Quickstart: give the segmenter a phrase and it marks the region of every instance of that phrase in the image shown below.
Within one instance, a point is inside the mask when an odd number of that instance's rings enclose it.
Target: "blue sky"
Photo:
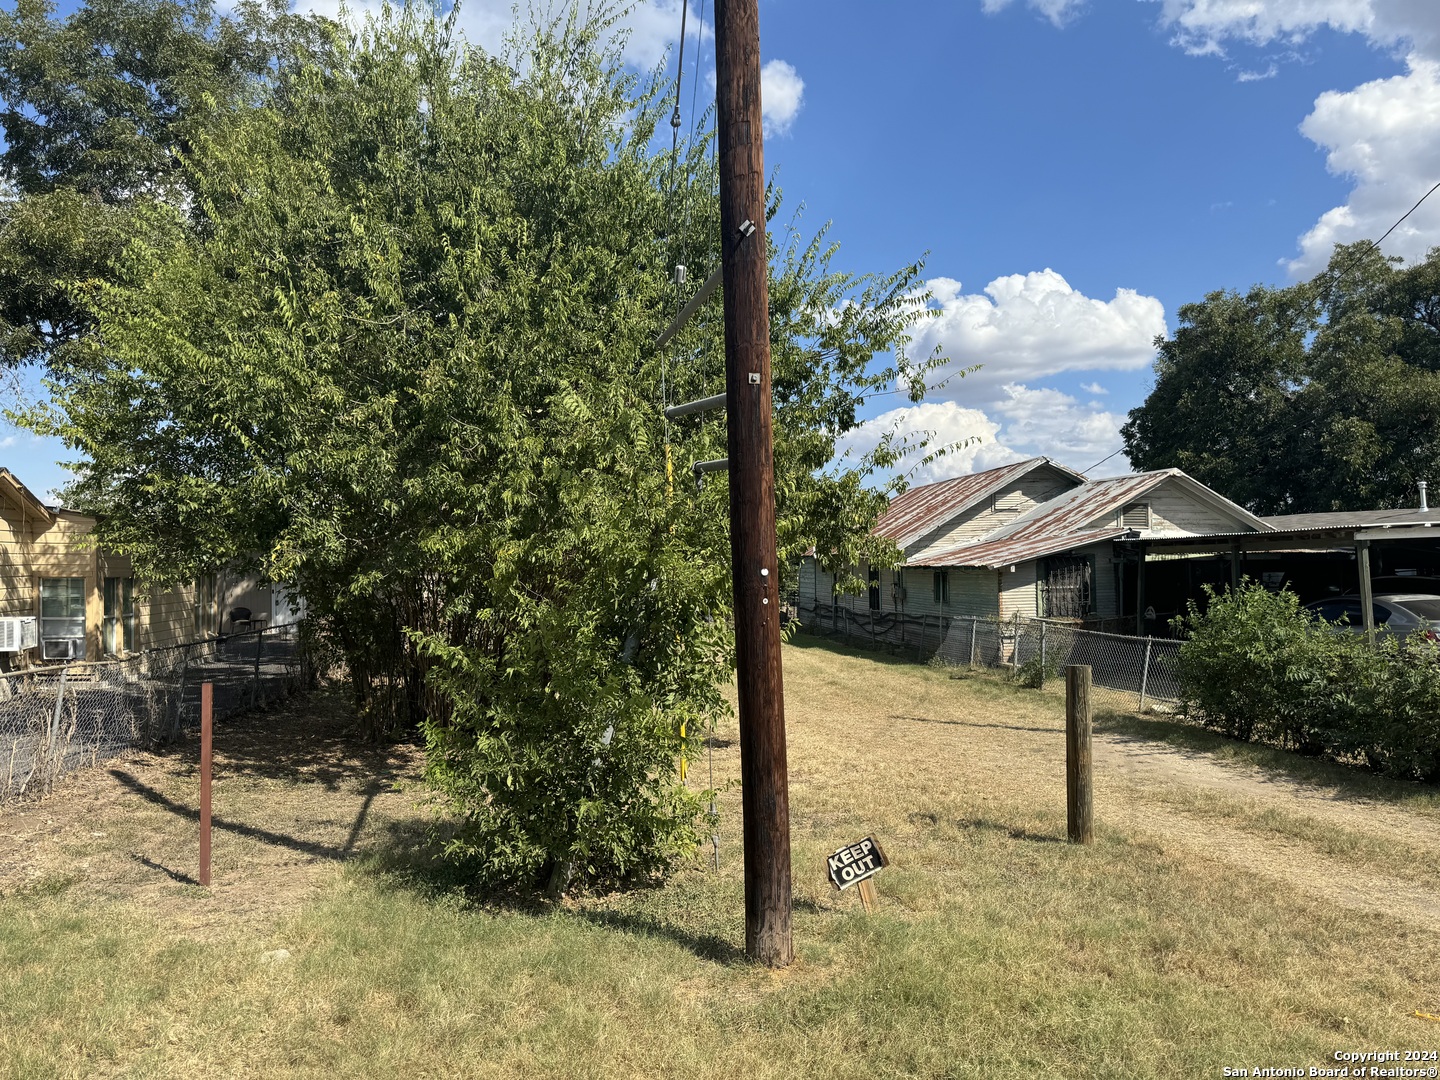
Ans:
[[[767,161],[808,229],[832,221],[841,267],[857,272],[893,270],[928,251],[926,270],[943,316],[926,324],[918,350],[942,344],[959,365],[985,365],[914,408],[893,395],[870,404],[871,421],[847,442],[863,450],[888,426],[977,442],[915,475],[922,481],[1044,453],[1083,470],[1119,448],[1118,425],[1148,391],[1153,335],[1174,329],[1178,307],[1216,289],[1287,283],[1320,270],[1334,241],[1377,237],[1440,177],[1440,2],[1417,0],[974,0],[876,4],[761,0],[762,58],[766,65]],[[40,493],[62,484],[64,449],[8,428],[0,433],[0,459]],[[638,66],[656,63],[679,32],[679,0],[649,0],[630,17],[630,55]],[[1415,259],[1440,240],[1439,195],[1386,242],[1387,252]],[[511,0],[470,0],[461,19],[482,45],[499,39]],[[700,50],[703,102],[714,45],[707,32]],[[708,1],[690,8],[691,34],[713,15]],[[1093,475],[1126,471],[1120,454]],[[316,9],[333,13],[333,0],[316,0]]]

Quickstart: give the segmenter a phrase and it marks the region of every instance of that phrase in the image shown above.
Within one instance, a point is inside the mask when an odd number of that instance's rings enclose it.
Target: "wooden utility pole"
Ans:
[[[765,194],[762,135],[758,0],[715,0],[717,97],[732,560],[734,585],[741,762],[747,955],[771,967],[784,967],[794,959],[791,932],[791,872],[787,770],[780,649],[779,579],[775,528]]]

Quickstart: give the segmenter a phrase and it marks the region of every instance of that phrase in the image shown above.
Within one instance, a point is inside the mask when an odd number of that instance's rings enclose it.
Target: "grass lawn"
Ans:
[[[1433,792],[1223,742],[1163,720],[1116,716],[1099,725],[1095,847],[1065,844],[1063,701],[998,680],[890,662],[803,640],[785,649],[794,858],[796,964],[775,974],[744,962],[737,788],[723,794],[720,872],[702,857],[662,888],[541,905],[471,897],[406,847],[424,813],[405,789],[418,773],[412,750],[373,752],[347,742],[339,704],[315,699],[217,734],[215,888],[193,885],[194,756],[138,757],[91,770],[41,802],[0,812],[0,1073],[5,1076],[728,1077],[1217,1077],[1230,1068],[1335,1066],[1335,1051],[1440,1049],[1440,1026],[1413,1013],[1440,1013],[1440,910],[1434,907],[1440,860],[1440,801]],[[879,876],[880,910],[866,917],[853,890],[837,895],[824,879],[824,855],[869,833],[881,840],[893,864]],[[734,728],[717,733],[716,782],[739,776]],[[703,783],[710,763],[701,758],[689,775]]]

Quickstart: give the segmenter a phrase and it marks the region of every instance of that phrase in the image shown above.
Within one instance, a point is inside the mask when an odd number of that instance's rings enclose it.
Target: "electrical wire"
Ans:
[[[1123,452],[1124,448],[1122,447],[1093,465],[1084,470],[1080,471],[1081,475],[1086,474],[1096,468]]]
[[[1380,244],[1390,235],[1433,194],[1440,189],[1440,182],[1437,182],[1403,215],[1396,221],[1376,240],[1368,242],[1367,247],[1358,252],[1345,266],[1335,272],[1335,276],[1327,290],[1327,297],[1339,283],[1345,273],[1354,268],[1370,251],[1378,249]]]

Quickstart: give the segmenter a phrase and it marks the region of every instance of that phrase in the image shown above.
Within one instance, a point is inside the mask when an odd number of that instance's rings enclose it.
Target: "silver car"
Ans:
[[[1378,594],[1372,598],[1375,625],[1377,632],[1404,636],[1418,632],[1433,641],[1440,641],[1440,596],[1427,594],[1397,594]],[[1360,599],[1356,596],[1341,596],[1306,604],[1304,608],[1330,623],[1343,623],[1343,629],[1356,633],[1364,633],[1363,617]]]

